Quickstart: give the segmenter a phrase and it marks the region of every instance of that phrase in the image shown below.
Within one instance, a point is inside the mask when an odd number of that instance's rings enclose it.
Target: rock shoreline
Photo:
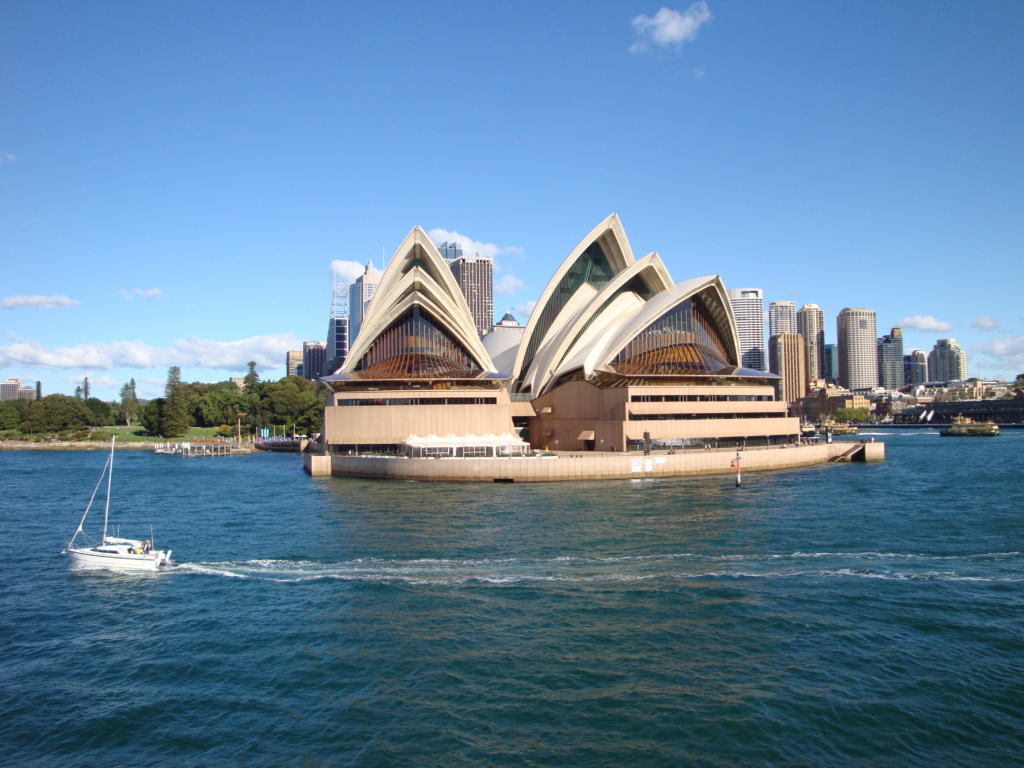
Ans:
[[[22,441],[6,440],[0,442],[0,451],[9,450],[109,450],[111,444],[107,441],[62,441],[58,440],[46,441]],[[133,449],[148,449],[152,450],[154,443],[146,442],[121,442],[114,447],[118,450]]]

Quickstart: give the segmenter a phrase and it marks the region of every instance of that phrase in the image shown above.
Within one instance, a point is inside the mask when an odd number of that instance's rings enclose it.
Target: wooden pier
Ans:
[[[221,440],[192,440],[153,444],[154,452],[158,454],[173,455],[184,457],[210,457],[240,455],[244,455],[252,452],[253,448],[249,445],[244,444],[240,445],[235,443]]]

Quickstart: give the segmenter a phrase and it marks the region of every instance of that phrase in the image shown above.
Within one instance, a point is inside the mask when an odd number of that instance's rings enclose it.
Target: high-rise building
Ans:
[[[286,376],[300,376],[299,369],[301,368],[303,355],[302,351],[288,351],[286,354]]]
[[[324,375],[325,359],[325,347],[323,343],[318,341],[308,341],[303,343],[303,377],[308,380],[315,381]]]
[[[928,373],[931,380],[938,382],[946,382],[960,380],[966,380],[968,376],[968,364],[966,352],[959,346],[953,338],[937,339],[932,351],[928,355]]]
[[[743,367],[761,371],[767,370],[766,363],[764,332],[764,314],[763,293],[762,289],[728,289],[729,301],[735,318],[740,345],[740,358]]]
[[[824,315],[819,306],[815,304],[804,304],[797,314],[797,332],[803,336],[807,349],[807,376],[809,380],[820,378],[830,378],[825,370]]]
[[[460,256],[448,264],[467,302],[478,333],[481,337],[490,332],[493,326],[493,261],[489,256]]]
[[[914,386],[926,383],[928,380],[928,369],[926,353],[922,350],[918,349],[914,349],[909,354],[904,356],[903,360],[904,382],[905,386]]]
[[[860,308],[844,308],[839,314],[837,320],[837,335],[839,363],[839,384],[851,390],[859,390],[870,389],[878,386],[878,375],[876,313],[872,310]]]
[[[790,403],[807,395],[806,343],[802,335],[795,333],[783,333],[771,336],[769,340],[769,350],[771,370],[780,376],[780,398]]]
[[[904,386],[903,343],[901,328],[892,328],[890,334],[883,336],[877,340],[877,358],[879,384],[882,388],[893,390]]]
[[[463,249],[458,243],[446,241],[438,245],[437,247],[443,259],[450,264],[450,262],[463,257]]]
[[[11,401],[19,399],[19,391],[21,387],[21,381],[17,378],[9,378],[0,383],[0,401]]]
[[[825,344],[823,356],[823,378],[832,383],[838,382],[839,374],[839,365],[838,346],[835,344]]]
[[[347,283],[336,275],[332,292],[331,316],[329,322],[325,355],[325,373],[334,373],[342,366],[347,356],[349,345],[349,327],[347,289]]]
[[[795,305],[792,301],[774,301],[769,303],[769,336],[773,336],[785,333],[798,333],[798,328]]]
[[[366,267],[363,274],[349,285],[348,328],[348,335],[349,347],[356,342],[366,308],[374,293],[381,277],[382,273],[369,262]]]

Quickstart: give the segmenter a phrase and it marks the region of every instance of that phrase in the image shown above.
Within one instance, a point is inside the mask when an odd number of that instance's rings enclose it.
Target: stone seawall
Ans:
[[[110,450],[110,441],[0,441],[0,451],[9,450]],[[116,444],[116,450],[137,449],[153,450],[153,442],[122,442]]]
[[[730,465],[736,455],[733,451],[658,453],[647,456],[633,453],[564,453],[547,457],[456,459],[414,459],[395,457],[304,455],[304,467],[311,476],[339,476],[451,482],[539,482],[719,474],[735,474],[735,469]],[[885,443],[862,443],[841,442],[809,446],[745,450],[741,453],[743,472],[787,469],[839,461],[876,461],[884,459]]]

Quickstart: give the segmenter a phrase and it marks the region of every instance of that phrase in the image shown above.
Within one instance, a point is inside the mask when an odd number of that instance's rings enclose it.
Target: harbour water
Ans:
[[[273,453],[195,462],[138,451],[117,453],[112,516],[129,536],[155,534],[156,547],[172,547],[177,567],[154,576],[70,572],[59,550],[71,535],[105,458],[102,452],[0,452],[0,693],[0,764],[21,766],[453,766],[1010,765],[1024,755],[1024,431],[1008,430],[996,440],[954,440],[927,429],[872,435],[887,442],[887,461],[746,475],[739,490],[729,477],[527,485],[427,484],[306,477],[296,456]]]

